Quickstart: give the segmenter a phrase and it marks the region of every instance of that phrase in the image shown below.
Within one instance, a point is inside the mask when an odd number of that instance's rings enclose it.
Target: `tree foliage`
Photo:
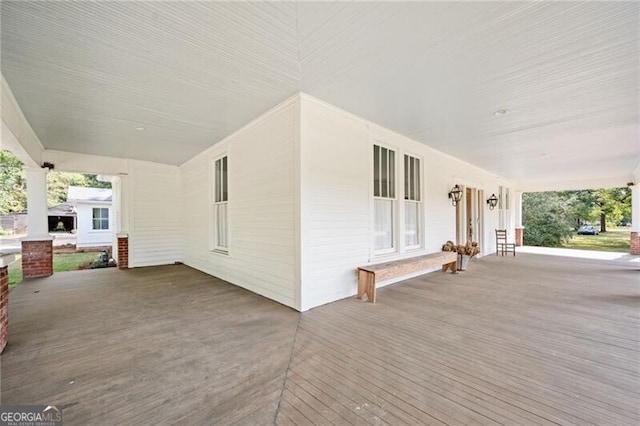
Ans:
[[[594,223],[600,223],[601,232],[606,232],[607,226],[616,225],[622,221],[630,222],[631,212],[631,190],[626,187],[589,190],[529,193],[523,194],[523,213],[524,239],[525,244],[530,245],[556,247],[562,245],[572,234],[572,229],[576,229],[585,222]]]
[[[26,196],[27,191],[26,182],[26,175],[21,161],[8,151],[0,150],[0,215],[26,211],[27,207]],[[68,186],[73,186],[106,188],[111,188],[111,183],[98,181],[96,175],[64,172],[51,172],[47,174],[47,192],[48,190],[47,202],[49,207],[65,202],[67,198]]]
[[[570,191],[561,192],[560,195],[566,199],[572,210],[572,218],[576,226],[586,222],[595,223],[600,222],[601,232],[606,232],[607,226],[615,225],[623,221],[630,222],[631,212],[631,190],[627,187],[620,187],[618,188],[607,188],[592,190]]]
[[[111,188],[111,183],[98,181],[96,175],[90,175],[77,173],[61,172],[51,172],[47,174],[47,184],[48,208],[67,201],[68,189],[69,186],[91,187],[102,188]]]
[[[26,180],[22,162],[7,150],[0,150],[0,215],[4,215],[9,213],[26,211]]]
[[[523,211],[524,241],[525,245],[552,247],[556,247],[560,246],[570,238],[572,234],[572,226],[570,221],[571,215],[571,210],[565,199],[555,192],[538,192],[536,193],[527,193],[523,194]]]

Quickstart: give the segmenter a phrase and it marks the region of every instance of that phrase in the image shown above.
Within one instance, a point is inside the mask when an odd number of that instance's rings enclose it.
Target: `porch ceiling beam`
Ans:
[[[596,178],[590,179],[555,181],[535,181],[523,182],[516,185],[517,189],[523,192],[561,191],[605,188],[624,187],[629,182],[633,182],[633,176],[629,174],[625,174],[617,176]]]
[[[128,160],[119,158],[101,156],[46,149],[42,152],[42,160],[55,164],[56,171],[76,172],[83,173],[109,175],[127,175],[129,169]]]
[[[3,76],[1,76],[1,97],[2,137],[0,140],[0,149],[5,149],[10,151],[29,167],[39,167],[42,161],[42,153],[44,147],[26,118],[21,109],[8,84]]]

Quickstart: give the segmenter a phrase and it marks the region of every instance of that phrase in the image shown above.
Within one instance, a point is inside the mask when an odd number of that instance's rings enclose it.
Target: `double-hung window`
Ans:
[[[499,193],[498,197],[499,225],[500,229],[510,229],[511,224],[510,207],[511,202],[510,197],[510,188],[501,186],[500,185],[498,189]]]
[[[373,159],[374,164],[374,251],[378,254],[394,252],[396,248],[395,244],[394,225],[396,193],[395,184],[395,151],[378,145],[374,145]]]
[[[504,219],[506,229],[510,230],[511,228],[511,217],[510,206],[511,202],[510,197],[510,188],[506,187],[504,189],[504,196],[505,200],[504,205],[504,209],[505,221]]]
[[[109,208],[92,208],[92,230],[109,230]]]
[[[420,159],[408,155],[404,155],[404,213],[405,218],[404,225],[404,244],[406,249],[418,248],[421,244],[421,216],[420,212],[422,211],[421,200],[420,171]]]
[[[214,224],[213,241],[214,239],[213,249],[217,251],[228,252],[228,163],[227,156],[217,159],[214,163],[214,199],[213,208]]]

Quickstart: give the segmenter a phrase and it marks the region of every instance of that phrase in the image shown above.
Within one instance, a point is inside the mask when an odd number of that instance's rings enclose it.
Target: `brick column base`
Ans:
[[[51,276],[53,273],[53,261],[52,240],[45,240],[43,241],[22,241],[22,267],[23,277],[25,279]]]
[[[128,269],[128,237],[117,237],[118,249],[118,258],[117,260],[118,268],[123,269]]]
[[[524,228],[520,227],[516,227],[515,230],[515,245],[518,246],[522,246],[523,244],[523,234]]]
[[[630,254],[636,255],[640,255],[640,233],[635,231],[630,233]]]
[[[8,297],[9,293],[8,280],[8,266],[0,267],[0,353],[3,352],[8,342]]]

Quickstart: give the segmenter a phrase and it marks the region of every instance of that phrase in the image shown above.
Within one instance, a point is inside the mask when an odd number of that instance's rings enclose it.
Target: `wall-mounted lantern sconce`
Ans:
[[[488,205],[490,210],[492,210],[496,207],[498,200],[495,194],[492,194],[486,201]]]
[[[448,194],[448,196],[451,201],[453,206],[456,206],[458,202],[460,202],[462,198],[462,194],[463,192],[461,188],[456,184],[451,190]]]

